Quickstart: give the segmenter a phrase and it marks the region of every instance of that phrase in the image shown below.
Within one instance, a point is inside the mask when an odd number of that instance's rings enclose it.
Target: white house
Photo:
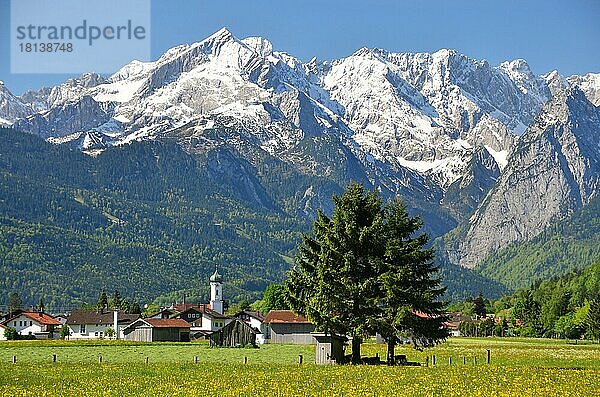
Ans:
[[[17,333],[24,336],[28,335],[32,335],[39,339],[52,338],[61,325],[61,323],[49,315],[42,312],[24,311],[18,311],[14,316],[4,321],[2,325],[6,327],[11,327],[15,328]]]
[[[6,330],[6,326],[5,326],[1,324],[0,325],[0,341],[5,340],[6,340],[5,336],[4,335],[4,331]]]
[[[70,339],[97,339],[106,337],[106,330],[110,328],[116,331],[118,329],[119,335],[119,339],[123,339],[123,329],[141,316],[138,314],[128,314],[121,311],[93,311],[78,309],[72,312],[69,316],[66,323],[70,329]]]
[[[172,317],[182,319],[188,322],[191,326],[190,331],[193,335],[199,332],[206,334],[220,329],[231,321],[231,318],[215,311],[210,308],[209,305],[204,304],[194,305],[187,304],[183,305],[175,305],[175,309],[179,312]]]
[[[262,313],[258,312],[248,311],[241,311],[235,315],[235,317],[241,319],[259,332],[256,336],[256,340],[257,344],[265,344],[265,336],[267,332],[267,324],[264,323],[265,317]]]

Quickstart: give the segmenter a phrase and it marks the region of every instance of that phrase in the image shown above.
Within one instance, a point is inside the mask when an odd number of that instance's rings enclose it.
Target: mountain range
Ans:
[[[547,229],[584,213],[593,226],[598,213],[583,211],[597,197],[600,172],[600,74],[564,77],[555,71],[537,77],[523,59],[507,61],[495,66],[446,49],[431,53],[395,53],[380,49],[362,48],[344,59],[302,61],[287,53],[274,50],[269,40],[258,37],[239,39],[225,28],[200,42],[171,48],[154,62],[133,61],[110,76],[88,73],[56,86],[14,95],[0,83],[0,123],[68,150],[80,151],[91,158],[137,153],[126,148],[136,144],[172,145],[194,160],[197,170],[215,189],[253,211],[291,219],[308,227],[318,208],[332,211],[331,194],[339,194],[349,180],[358,180],[387,198],[401,194],[413,214],[420,214],[435,244],[448,286],[455,296],[484,288],[492,294],[533,281],[538,276],[531,270],[519,283],[503,281],[506,273],[489,270],[496,253],[537,238]],[[288,247],[285,255],[293,255],[293,247]],[[217,263],[228,268],[236,263]]]

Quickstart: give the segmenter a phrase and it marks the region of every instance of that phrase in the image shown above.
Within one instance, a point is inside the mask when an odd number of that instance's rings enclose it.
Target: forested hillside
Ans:
[[[531,287],[520,290],[495,302],[495,309],[521,321],[520,334],[526,336],[542,336],[547,337],[578,338],[584,334],[593,339],[600,339],[600,262],[585,268],[567,275],[536,283]]]
[[[93,301],[102,288],[116,289],[141,301],[151,300],[158,294],[185,288],[204,288],[209,274],[219,265],[227,279],[229,299],[257,298],[269,282],[279,279],[287,265],[282,256],[290,254],[305,224],[284,214],[251,208],[215,186],[202,174],[194,159],[174,144],[137,143],[93,157],[63,147],[51,145],[34,136],[4,129],[0,133],[0,277],[3,281],[3,299],[11,291],[19,291],[25,303],[35,303],[43,296],[49,306]]]

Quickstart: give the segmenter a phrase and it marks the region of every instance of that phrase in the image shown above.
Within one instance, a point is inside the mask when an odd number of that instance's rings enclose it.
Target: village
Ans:
[[[96,310],[76,309],[67,314],[51,315],[40,310],[19,310],[2,316],[0,324],[0,340],[8,340],[6,330],[12,328],[20,339],[55,339],[60,337],[69,340],[113,339],[140,342],[188,342],[194,340],[208,340],[211,347],[257,347],[263,344],[282,344],[317,345],[316,363],[335,363],[344,361],[344,347],[349,339],[345,337],[315,332],[315,326],[308,319],[289,310],[271,310],[265,314],[257,311],[241,310],[231,315],[224,314],[226,303],[223,292],[224,280],[216,269],[209,279],[210,289],[210,303],[177,303],[144,317],[140,314],[131,314],[118,309],[110,310],[106,307]],[[459,313],[448,313],[449,320],[445,324],[451,337],[461,336],[461,331],[467,336],[476,336],[477,330],[481,329],[480,336],[493,335],[493,331],[486,331],[485,323],[498,324],[501,319],[466,316]],[[378,333],[374,338],[379,343],[387,343]],[[66,334],[61,335],[61,328],[68,330]],[[400,343],[410,343],[407,339]]]

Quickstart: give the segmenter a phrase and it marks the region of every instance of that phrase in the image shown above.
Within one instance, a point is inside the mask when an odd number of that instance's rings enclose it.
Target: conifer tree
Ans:
[[[596,297],[590,301],[590,305],[588,313],[586,317],[586,323],[590,337],[600,341],[600,298]]]
[[[290,307],[295,311],[306,316],[316,325],[318,330],[352,337],[352,363],[360,363],[360,342],[365,336],[380,332],[389,338],[390,365],[394,363],[393,354],[397,335],[408,335],[416,347],[430,346],[447,335],[441,324],[444,319],[441,315],[442,304],[436,300],[444,291],[433,276],[437,269],[430,263],[434,252],[423,248],[427,241],[427,235],[412,236],[422,226],[419,218],[410,218],[400,200],[384,207],[381,199],[376,192],[366,192],[362,185],[353,182],[341,197],[333,196],[335,207],[331,219],[319,210],[312,235],[305,235],[299,247],[295,266],[288,274],[286,285]]]

